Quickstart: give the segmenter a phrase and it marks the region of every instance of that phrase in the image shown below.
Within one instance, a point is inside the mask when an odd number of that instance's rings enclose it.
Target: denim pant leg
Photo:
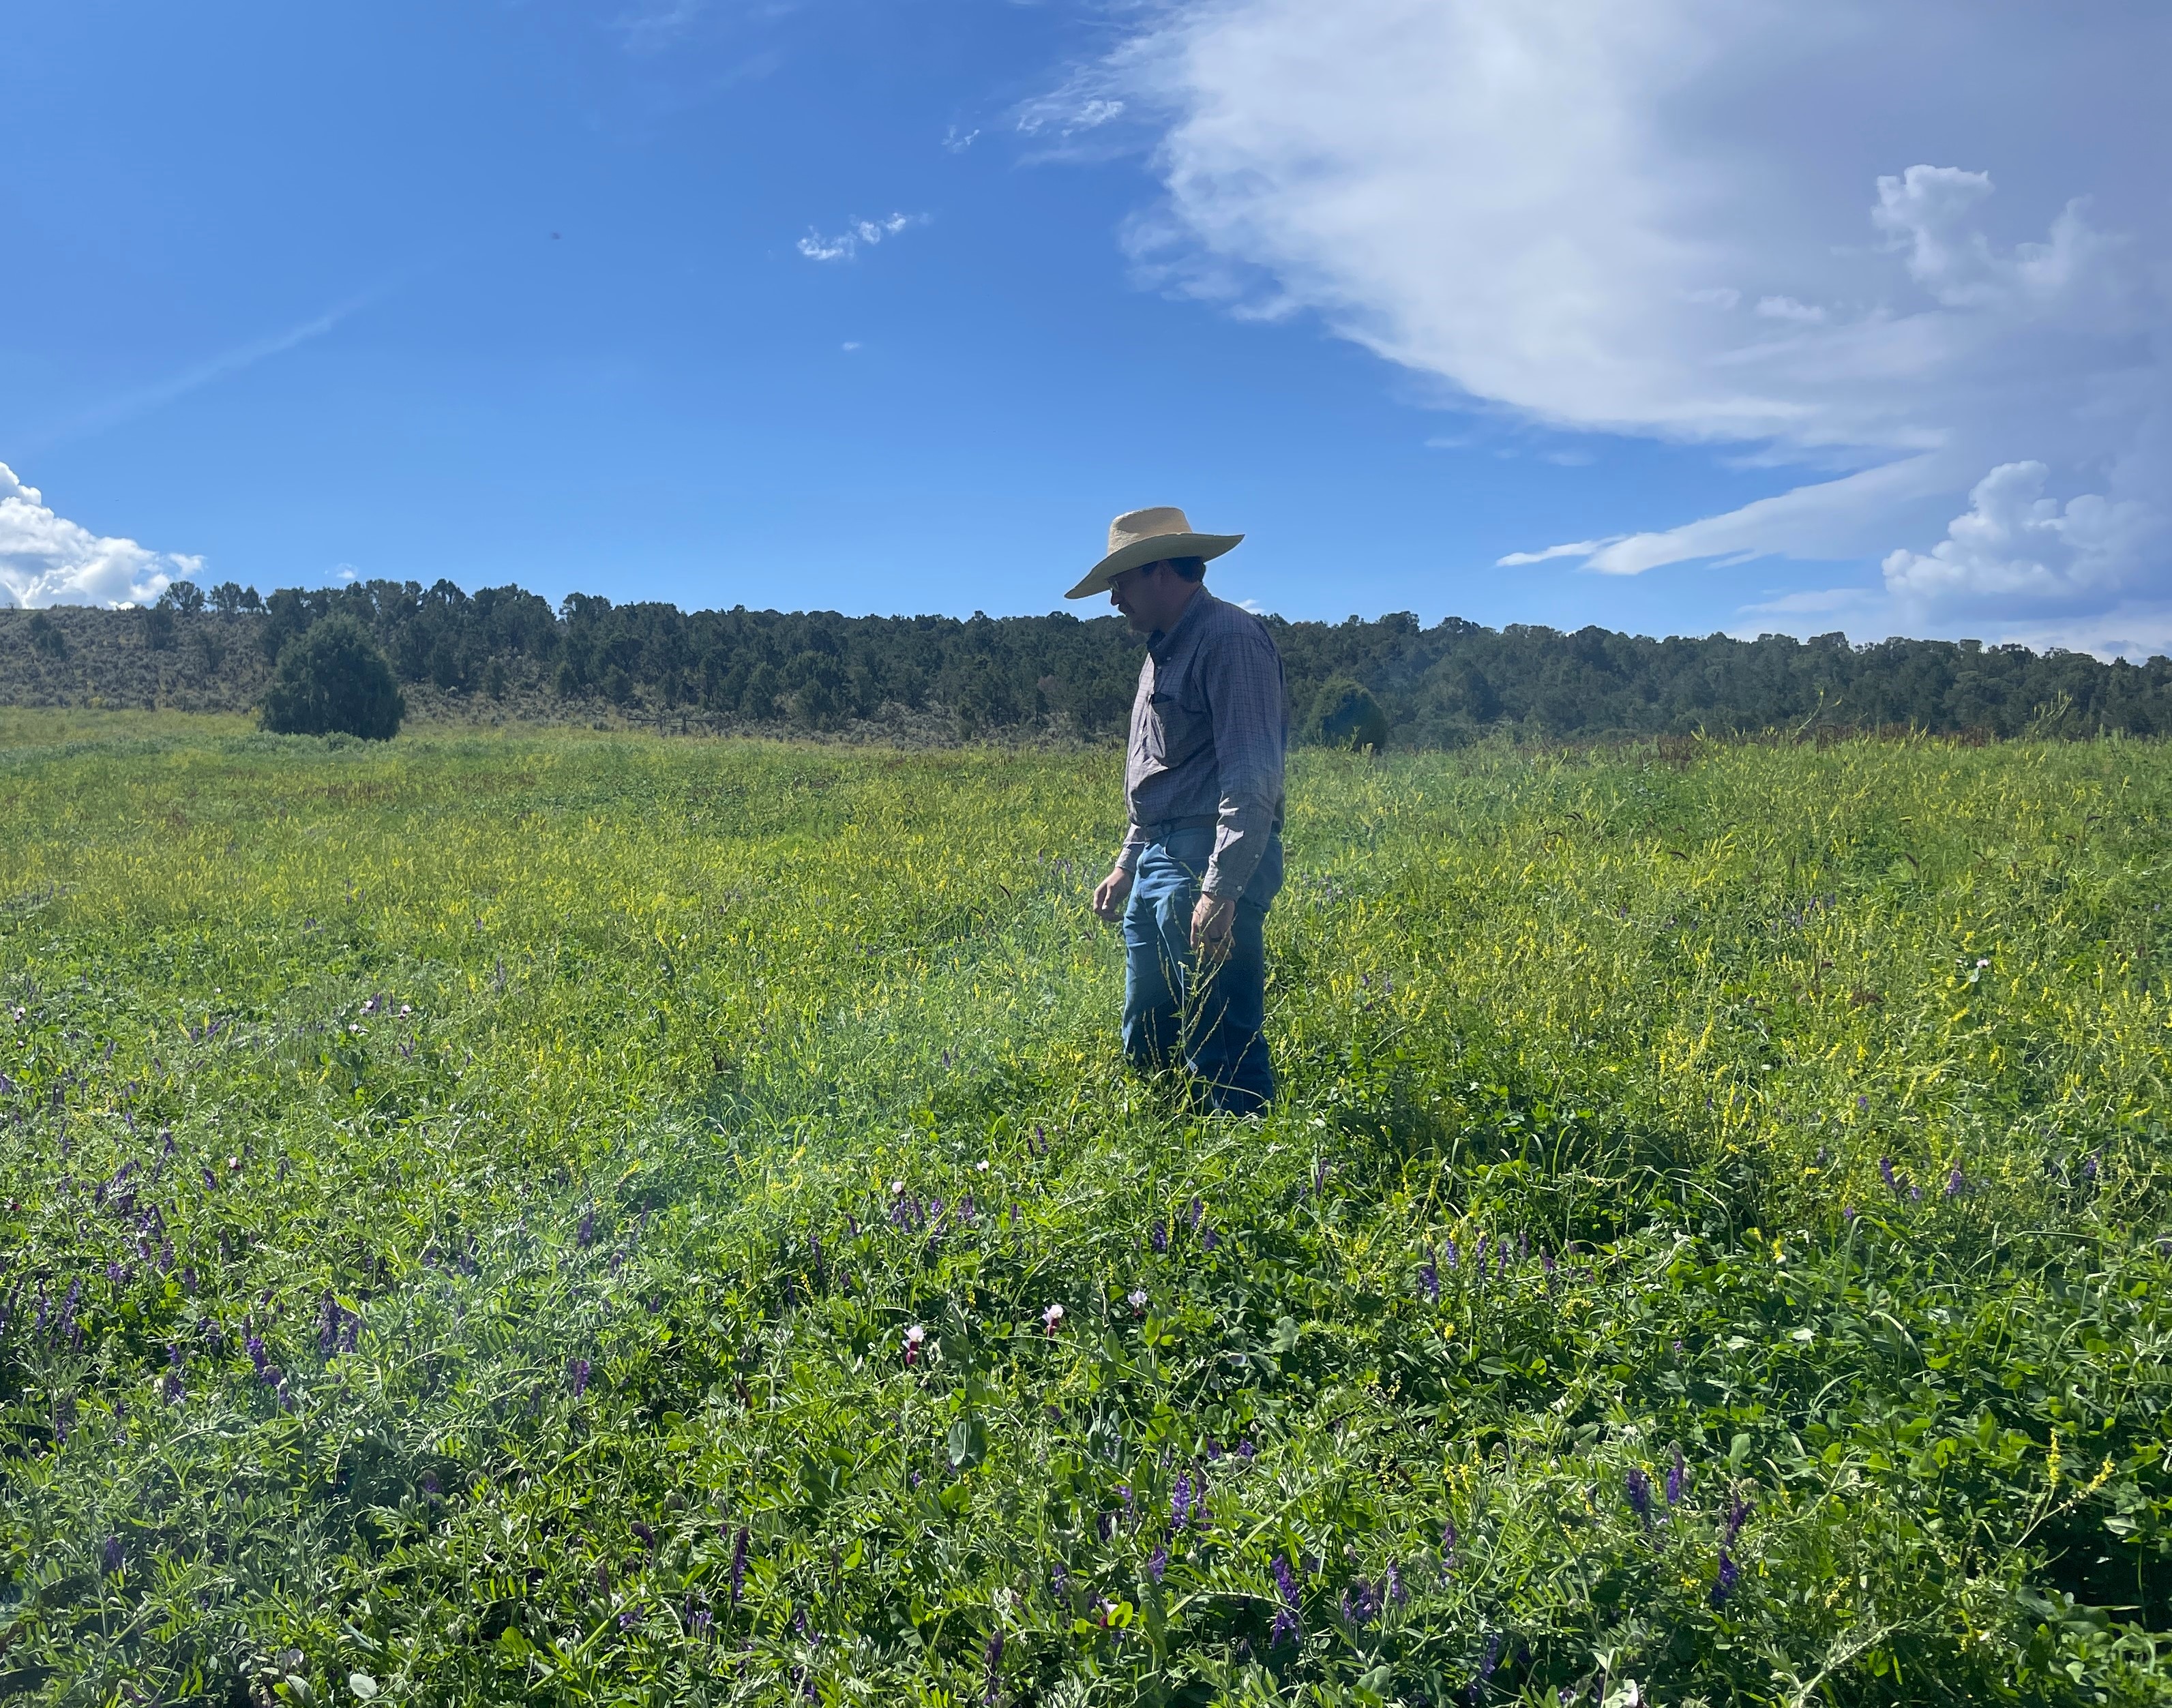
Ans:
[[[1276,1088],[1264,1034],[1264,926],[1267,908],[1282,878],[1278,839],[1238,904],[1230,957],[1209,976],[1198,978],[1190,942],[1191,916],[1212,843],[1212,830],[1181,833],[1142,851],[1124,923],[1127,965],[1122,1035],[1126,1054],[1142,1070],[1169,1066],[1180,1055],[1215,1108],[1231,1113],[1250,1113],[1271,1101]]]
[[[1184,998],[1189,974],[1188,916],[1191,878],[1155,844],[1142,851],[1122,924],[1126,963],[1121,1036],[1127,1057],[1140,1071],[1153,1072],[1175,1066],[1180,1058]],[[1172,938],[1166,930],[1173,915],[1180,910],[1186,913],[1186,929]]]

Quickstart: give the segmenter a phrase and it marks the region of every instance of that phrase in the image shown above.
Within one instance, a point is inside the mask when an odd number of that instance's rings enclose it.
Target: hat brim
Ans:
[[[1065,597],[1070,599],[1083,599],[1107,590],[1117,575],[1152,562],[1180,557],[1214,558],[1231,550],[1245,537],[1243,534],[1227,535],[1185,533],[1153,536],[1131,543],[1102,559]]]

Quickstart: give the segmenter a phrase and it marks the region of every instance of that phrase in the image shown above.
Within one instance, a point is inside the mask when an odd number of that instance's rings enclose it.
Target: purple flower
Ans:
[[[1191,1201],[1189,1211],[1190,1224],[1196,1232],[1198,1228],[1205,1213],[1203,1202],[1196,1195]]]
[[[110,1535],[105,1542],[102,1551],[102,1564],[105,1573],[110,1575],[118,1574],[122,1567],[124,1557],[122,1544],[118,1535]]]
[[[1738,1492],[1734,1498],[1723,1527],[1723,1547],[1733,1545],[1755,1508]]]
[[[1739,1575],[1739,1566],[1724,1547],[1719,1553],[1716,1578],[1708,1596],[1709,1603],[1715,1609],[1723,1606],[1735,1588]]]
[[[1169,1230],[1165,1222],[1158,1218],[1152,1225],[1149,1239],[1151,1248],[1156,1254],[1165,1254],[1169,1247]]]
[[[262,1379],[266,1375],[270,1364],[265,1344],[261,1337],[252,1333],[245,1338],[245,1349],[254,1365],[257,1376]]]
[[[1387,1569],[1387,1585],[1389,1599],[1399,1608],[1408,1602],[1409,1594],[1399,1566],[1391,1562]]]
[[[1867,1110],[1868,1107],[1868,1099],[1867,1094],[1858,1094],[1856,1099],[1856,1105],[1859,1110]]]
[[[591,1368],[590,1362],[583,1358],[578,1358],[569,1365],[569,1383],[572,1394],[577,1399],[583,1394],[589,1381]]]
[[[584,1212],[578,1225],[576,1238],[577,1247],[586,1248],[591,1243],[594,1237],[594,1217],[593,1209]]]
[[[1488,1635],[1482,1651],[1478,1671],[1467,1693],[1469,1700],[1474,1703],[1480,1700],[1492,1675],[1497,1667],[1504,1641],[1500,1634],[1494,1633]]]
[[[1271,1652],[1281,1646],[1284,1642],[1293,1640],[1301,1635],[1300,1628],[1293,1614],[1287,1609],[1278,1609],[1271,1627],[1267,1646]]]
[[[1298,1606],[1298,1592],[1293,1572],[1288,1559],[1278,1554],[1273,1560],[1272,1570],[1280,1593],[1286,1606],[1293,1612]]]
[[[712,1615],[707,1608],[694,1610],[685,1621],[689,1635],[697,1640],[705,1641],[711,1635],[712,1625]]]
[[[1451,1236],[1444,1240],[1444,1248],[1446,1266],[1451,1269],[1457,1267],[1460,1261],[1459,1249],[1455,1241]]]
[[[1945,1196],[1950,1199],[1960,1195],[1966,1190],[1967,1184],[1963,1170],[1956,1164],[1949,1174],[1944,1190]]]
[[[1181,1530],[1185,1526],[1191,1499],[1191,1485],[1188,1473],[1180,1471],[1175,1483],[1172,1496],[1171,1514],[1171,1531]]]
[[[631,1523],[629,1527],[632,1532],[644,1545],[652,1553],[656,1547],[656,1536],[653,1528],[642,1522],[636,1520]]]
[[[750,1538],[749,1531],[744,1527],[737,1532],[728,1576],[731,1602],[735,1606],[741,1602],[746,1571]]]
[[[1903,1190],[1898,1180],[1894,1163],[1890,1157],[1881,1157],[1878,1166],[1882,1179],[1888,1189],[1898,1195]]]
[[[1481,1233],[1476,1240],[1473,1249],[1473,1264],[1482,1272],[1486,1265],[1490,1236]]]
[[[1648,1529],[1652,1524],[1652,1492],[1648,1476],[1639,1468],[1632,1468],[1626,1476],[1626,1490],[1628,1503]]]
[[[1544,1273],[1551,1280],[1556,1273],[1556,1261],[1549,1249],[1542,1247],[1540,1252],[1540,1260]]]
[[[1442,1573],[1444,1581],[1454,1571],[1459,1539],[1457,1528],[1452,1519],[1444,1523],[1442,1536]]]
[[[1147,1562],[1147,1571],[1155,1583],[1163,1582],[1169,1561],[1169,1549],[1164,1542],[1157,1546]]]
[[[1380,1589],[1363,1579],[1357,1579],[1343,1592],[1340,1599],[1340,1609],[1346,1624],[1362,1628],[1370,1625],[1378,1617],[1383,1604],[1383,1595]]]
[[[1429,1248],[1427,1261],[1420,1267],[1418,1273],[1420,1286],[1429,1302],[1437,1302],[1439,1297],[1439,1281],[1437,1259]]]
[[[997,1700],[999,1668],[1004,1649],[1004,1638],[1001,1629],[992,1631],[984,1652],[984,1701],[992,1705]]]
[[[1857,1218],[1860,1212],[1852,1204],[1844,1206],[1841,1212],[1844,1219],[1851,1223]]]
[[[1202,1249],[1210,1253],[1216,1249],[1219,1243],[1219,1236],[1210,1224],[1200,1229],[1199,1236]]]
[[[1667,1504],[1670,1508],[1679,1504],[1684,1494],[1686,1484],[1686,1469],[1681,1448],[1678,1443],[1674,1448],[1672,1463],[1664,1481],[1664,1497]]]
[[[2082,1172],[2084,1178],[2093,1182],[2098,1178],[2101,1154],[2100,1151],[2093,1151],[2084,1161]]]

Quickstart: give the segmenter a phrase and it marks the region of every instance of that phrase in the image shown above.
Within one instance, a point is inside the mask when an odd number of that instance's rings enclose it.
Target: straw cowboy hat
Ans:
[[[1183,557],[1216,558],[1241,542],[1244,534],[1212,534],[1193,532],[1183,510],[1171,507],[1152,507],[1120,515],[1110,524],[1107,555],[1065,596],[1074,600],[1106,591],[1119,574],[1162,560]]]

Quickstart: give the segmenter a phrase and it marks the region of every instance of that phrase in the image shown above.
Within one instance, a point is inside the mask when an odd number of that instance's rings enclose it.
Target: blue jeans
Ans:
[[[1127,968],[1121,1032],[1126,1055],[1137,1067],[1153,1072],[1182,1060],[1213,1109],[1233,1114],[1250,1114],[1271,1103],[1276,1092],[1273,1071],[1263,1032],[1265,991],[1264,925],[1269,905],[1283,882],[1283,857],[1280,836],[1274,838],[1236,905],[1230,956],[1219,968],[1202,977],[1191,944],[1191,917],[1216,835],[1212,826],[1173,831],[1142,851],[1123,923]]]

